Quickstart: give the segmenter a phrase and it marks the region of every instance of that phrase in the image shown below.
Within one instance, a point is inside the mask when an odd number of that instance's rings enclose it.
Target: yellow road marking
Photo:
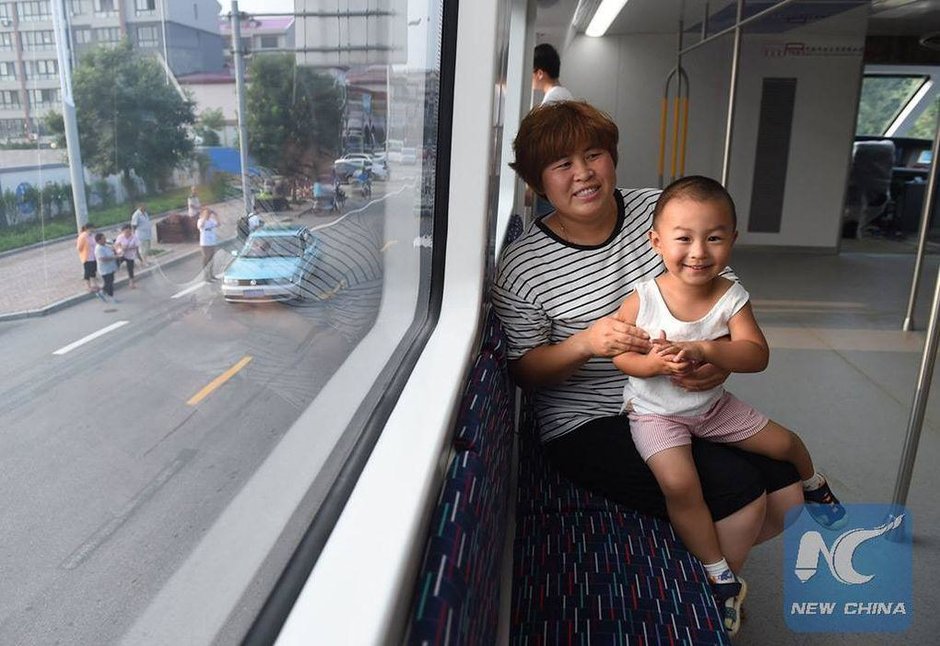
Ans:
[[[210,394],[226,382],[248,364],[252,361],[252,356],[246,355],[228,370],[217,377],[187,401],[187,405],[194,406],[199,403]]]

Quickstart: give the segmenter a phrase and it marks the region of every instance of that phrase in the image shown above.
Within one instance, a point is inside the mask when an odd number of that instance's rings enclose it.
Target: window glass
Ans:
[[[403,381],[398,372],[418,346],[433,309],[432,249],[441,243],[436,188],[449,152],[436,149],[441,112],[442,0],[371,0],[365,13],[346,0],[241,0],[240,38],[265,46],[245,54],[244,128],[240,127],[229,1],[165,2],[167,29],[144,14],[154,2],[69,1],[72,52],[49,49],[26,57],[0,47],[0,95],[0,335],[6,352],[0,366],[0,504],[3,526],[0,644],[238,643],[252,623],[308,526],[323,516],[321,507],[355,447],[379,431]],[[0,28],[20,35],[32,49],[56,43],[52,23],[38,20]],[[27,15],[48,17],[49,2],[14,2]],[[178,624],[175,608],[200,614],[197,622]],[[300,461],[293,468],[275,468],[284,454]],[[65,67],[70,67],[71,88],[59,86]],[[153,637],[166,629],[181,631],[172,638]],[[246,144],[247,162],[242,174],[241,143]],[[306,17],[264,15],[304,11]],[[91,236],[76,231],[91,222]]]
[[[916,120],[910,131],[906,135],[913,138],[919,138],[933,140],[936,132],[939,101],[935,100],[930,105]]]
[[[924,76],[907,76],[865,75],[862,87],[855,135],[883,135],[890,125],[913,96],[926,80]]]

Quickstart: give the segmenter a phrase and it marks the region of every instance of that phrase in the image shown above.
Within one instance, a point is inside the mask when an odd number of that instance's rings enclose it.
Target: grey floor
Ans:
[[[772,346],[770,367],[762,374],[733,376],[729,383],[733,392],[802,436],[820,469],[828,475],[835,490],[845,502],[887,503],[891,502],[911,407],[940,256],[927,256],[914,321],[919,332],[900,332],[908,300],[914,262],[909,246],[852,243],[839,255],[794,254],[738,249],[731,263],[751,294],[758,318]],[[750,587],[744,624],[735,644],[768,646],[798,644],[940,644],[940,614],[936,587],[940,573],[940,511],[934,501],[940,483],[940,391],[936,387],[928,405],[907,505],[914,520],[914,587],[911,629],[902,634],[813,634],[792,632],[784,621],[783,542],[779,537],[754,549],[744,572]]]

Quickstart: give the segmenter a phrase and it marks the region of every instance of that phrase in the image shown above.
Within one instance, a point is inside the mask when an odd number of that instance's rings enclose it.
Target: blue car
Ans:
[[[224,272],[222,280],[222,294],[227,302],[262,302],[295,300],[305,297],[304,285],[308,280],[319,253],[320,244],[317,238],[305,226],[266,227],[249,234],[244,246],[235,259]]]

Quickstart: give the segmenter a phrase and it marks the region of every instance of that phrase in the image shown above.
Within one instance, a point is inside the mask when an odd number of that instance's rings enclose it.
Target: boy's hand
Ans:
[[[673,384],[690,392],[695,392],[709,390],[718,386],[724,383],[730,375],[730,371],[719,368],[712,364],[708,363],[696,366],[688,375],[676,376],[673,377]]]

